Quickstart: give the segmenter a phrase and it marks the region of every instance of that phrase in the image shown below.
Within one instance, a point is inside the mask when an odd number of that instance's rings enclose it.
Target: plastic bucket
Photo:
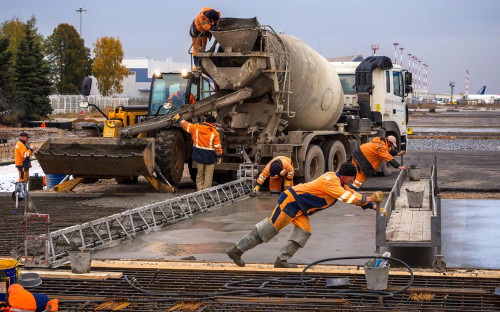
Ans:
[[[0,260],[0,301],[6,301],[6,296],[9,286],[18,282],[19,278],[18,263],[16,260],[10,259],[6,259],[4,260]]]
[[[66,174],[47,174],[46,176],[46,180],[47,188],[50,189],[59,184],[66,176]]]
[[[366,281],[367,283],[367,288],[371,290],[383,290],[387,289],[388,283],[389,271],[390,267],[387,266],[383,267],[377,267],[369,266],[365,265],[364,268]]]
[[[421,168],[410,168],[409,170],[408,168],[408,173],[410,181],[420,181],[421,173]]]
[[[91,252],[71,251],[70,250],[69,254],[72,272],[76,274],[89,273],[91,269]]]

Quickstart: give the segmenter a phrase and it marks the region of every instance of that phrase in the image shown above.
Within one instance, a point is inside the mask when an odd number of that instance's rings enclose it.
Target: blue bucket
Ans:
[[[59,184],[66,176],[66,174],[47,174],[46,177],[46,184],[48,189],[50,189]]]
[[[0,301],[6,301],[7,294],[9,286],[13,284],[18,283],[19,278],[18,263],[16,260],[10,259],[0,260]]]

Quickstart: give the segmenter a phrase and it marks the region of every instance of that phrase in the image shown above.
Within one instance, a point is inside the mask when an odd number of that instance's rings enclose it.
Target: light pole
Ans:
[[[450,81],[449,85],[451,89],[450,92],[450,105],[454,104],[453,103],[453,91],[455,86],[455,82],[454,81]]]
[[[74,11],[80,14],[80,37],[82,37],[82,12],[87,12],[87,10],[82,8],[83,7],[78,7],[80,8]]]

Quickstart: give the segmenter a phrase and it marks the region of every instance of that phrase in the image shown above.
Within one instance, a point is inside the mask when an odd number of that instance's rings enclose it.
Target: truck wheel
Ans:
[[[182,135],[179,130],[170,130],[166,131],[158,132],[156,139],[155,156],[155,160],[165,178],[172,184],[176,186],[178,185],[182,177],[184,169],[185,154],[184,153],[184,141]]]
[[[326,162],[326,167],[327,171],[331,172],[335,172],[339,170],[341,164],[347,160],[346,151],[344,145],[339,141],[329,141],[325,146],[323,150],[325,155],[327,155]]]
[[[319,146],[315,145],[310,145],[307,150],[306,157],[304,163],[304,177],[306,183],[315,179],[325,172],[325,159],[322,150]]]

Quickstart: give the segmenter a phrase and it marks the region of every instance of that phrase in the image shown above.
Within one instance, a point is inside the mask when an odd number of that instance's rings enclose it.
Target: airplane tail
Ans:
[[[483,86],[477,93],[478,94],[482,94],[480,95],[485,94],[486,86]]]

